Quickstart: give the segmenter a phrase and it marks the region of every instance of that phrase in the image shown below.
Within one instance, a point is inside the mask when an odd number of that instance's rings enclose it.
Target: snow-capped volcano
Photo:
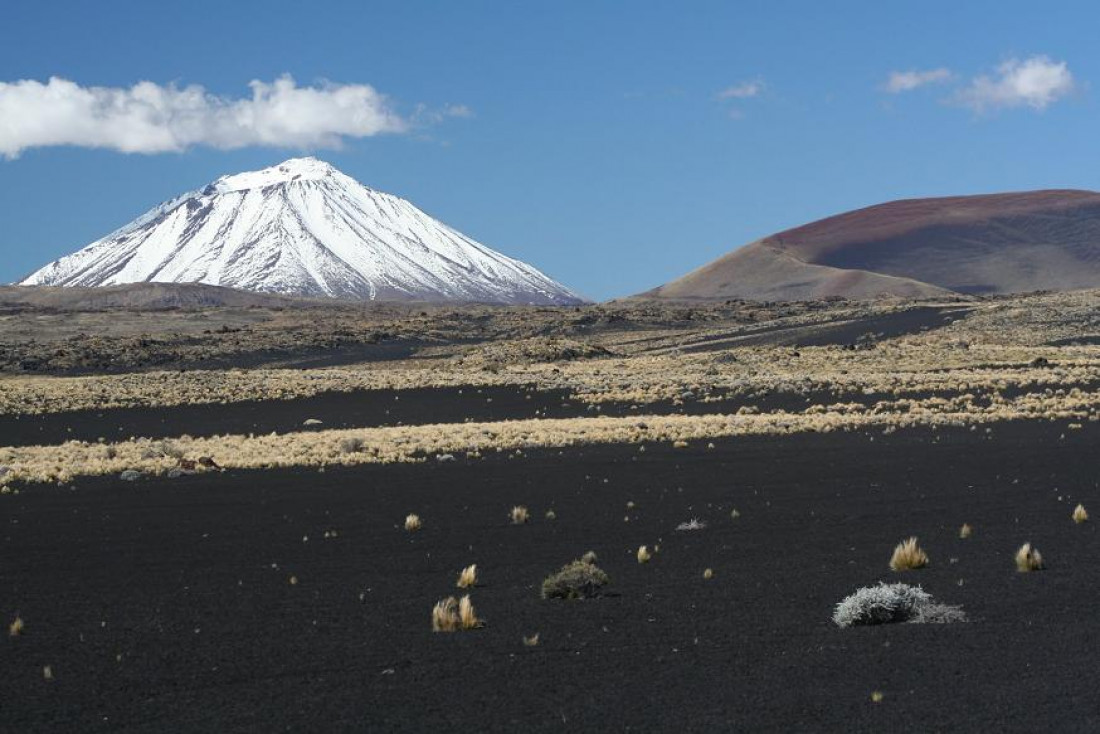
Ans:
[[[488,248],[425,214],[406,200],[368,188],[316,158],[298,158],[262,170],[221,177],[209,185],[159,205],[117,231],[32,273],[19,285],[102,286],[139,282],[201,283],[282,294],[380,300],[460,301],[520,304],[565,304],[582,302],[580,297],[531,266]]]

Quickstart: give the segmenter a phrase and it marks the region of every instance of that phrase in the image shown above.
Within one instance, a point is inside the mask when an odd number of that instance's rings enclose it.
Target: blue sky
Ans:
[[[0,196],[0,281],[10,281],[113,230],[160,201],[224,174],[262,167],[305,152],[317,155],[370,186],[408,198],[422,209],[484,243],[530,263],[594,299],[611,298],[654,287],[760,236],[834,213],[895,198],[1057,187],[1100,189],[1100,117],[1094,85],[1100,78],[1100,6],[1086,2],[837,2],[462,2],[64,3],[43,1],[5,8],[0,33],[0,109]],[[299,87],[371,86],[395,123],[368,123],[318,144],[279,132],[258,145],[246,134],[197,133],[170,152],[118,152],[122,132],[98,129],[95,146],[42,144],[35,131],[46,128],[23,103],[2,102],[17,82],[59,77],[80,86],[129,89],[139,81],[180,88],[195,84],[226,103],[251,96],[250,81],[270,83],[289,73]]]

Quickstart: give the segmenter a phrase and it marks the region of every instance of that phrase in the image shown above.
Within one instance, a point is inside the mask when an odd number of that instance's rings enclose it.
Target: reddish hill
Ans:
[[[834,295],[856,298],[933,296],[947,293],[986,294],[1100,287],[1100,193],[1070,190],[1045,191],[893,201],[831,217],[760,239],[643,296],[670,298],[704,298],[808,299]]]

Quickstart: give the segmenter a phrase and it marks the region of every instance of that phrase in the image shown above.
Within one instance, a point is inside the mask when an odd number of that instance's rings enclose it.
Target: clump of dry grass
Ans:
[[[970,537],[972,533],[972,529],[970,525],[965,522],[961,527],[959,531],[959,537],[962,539],[966,539]]]
[[[477,568],[476,564],[471,564],[463,569],[460,573],[456,584],[458,588],[469,588],[475,586],[477,583]]]
[[[652,556],[646,545],[643,545],[638,548],[636,556],[638,563],[643,564],[647,563],[651,560]]]
[[[524,646],[529,647],[533,647],[539,645],[539,633],[536,633],[530,636],[523,636],[523,642]]]
[[[1072,514],[1072,518],[1075,523],[1080,524],[1086,522],[1089,518],[1088,513],[1082,504],[1078,503]]]
[[[1039,570],[1044,568],[1042,557],[1038,549],[1033,547],[1029,541],[1022,545],[1015,554],[1015,563],[1019,572],[1027,572]]]
[[[25,626],[24,622],[21,617],[17,616],[15,618],[9,626],[9,636],[14,637],[19,636],[22,632]]]
[[[467,593],[460,600],[458,606],[458,612],[460,624],[462,629],[467,630],[481,627],[485,624],[477,616],[470,597]]]
[[[903,571],[924,568],[930,560],[924,550],[919,547],[917,537],[913,536],[898,544],[894,550],[890,562],[890,568],[895,571]]]
[[[713,570],[710,568],[706,568],[703,573],[704,580],[709,580],[713,578],[714,574]]]
[[[458,600],[452,596],[437,602],[433,608],[432,613],[432,628],[434,632],[451,632],[458,629],[461,623],[458,610]]]
[[[518,505],[511,508],[510,515],[511,523],[516,525],[525,524],[529,521],[529,512],[526,506]]]
[[[590,598],[598,596],[602,588],[610,582],[609,576],[595,565],[595,553],[588,552],[583,559],[572,561],[557,572],[547,577],[543,582],[541,592],[543,599],[567,599]],[[592,560],[586,560],[590,555]]]
[[[409,514],[405,519],[404,526],[405,530],[411,532],[420,530],[422,526],[422,522],[419,516],[415,514]]]
[[[548,509],[545,514],[545,520],[552,521],[556,519],[556,512],[552,509]]]
[[[598,559],[597,554],[593,551],[590,550],[583,554],[580,560],[585,563],[590,564],[595,564]]]
[[[47,681],[52,681],[54,678],[52,667],[53,666],[47,665],[43,667],[43,678]]]

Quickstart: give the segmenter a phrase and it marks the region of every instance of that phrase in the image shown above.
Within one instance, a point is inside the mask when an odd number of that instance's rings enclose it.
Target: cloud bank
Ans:
[[[0,83],[0,155],[11,159],[27,149],[52,146],[77,146],[146,154],[182,151],[194,145],[230,149],[252,146],[310,148],[338,148],[344,140],[407,131],[411,123],[393,110],[387,98],[369,85],[324,83],[300,88],[289,75],[271,82],[251,81],[251,96],[228,98],[209,93],[201,86],[162,86],[145,80],[130,87],[87,87],[53,76],[45,84],[33,79]],[[470,116],[469,109],[457,105],[449,107],[447,116]]]
[[[1074,91],[1077,83],[1065,62],[1055,62],[1046,56],[1038,55],[1022,61],[1011,59],[1001,64],[993,76],[978,76],[956,94],[955,101],[980,113],[990,110],[1005,108],[1027,107],[1040,111]]]
[[[901,72],[895,71],[891,73],[884,86],[885,90],[892,94],[897,94],[910,91],[931,84],[941,83],[951,79],[952,75],[949,69],[941,67],[934,69],[920,71],[916,70]]]
[[[750,80],[726,88],[718,92],[715,96],[717,100],[738,99],[745,99],[755,97],[762,93],[766,87],[762,80]]]

